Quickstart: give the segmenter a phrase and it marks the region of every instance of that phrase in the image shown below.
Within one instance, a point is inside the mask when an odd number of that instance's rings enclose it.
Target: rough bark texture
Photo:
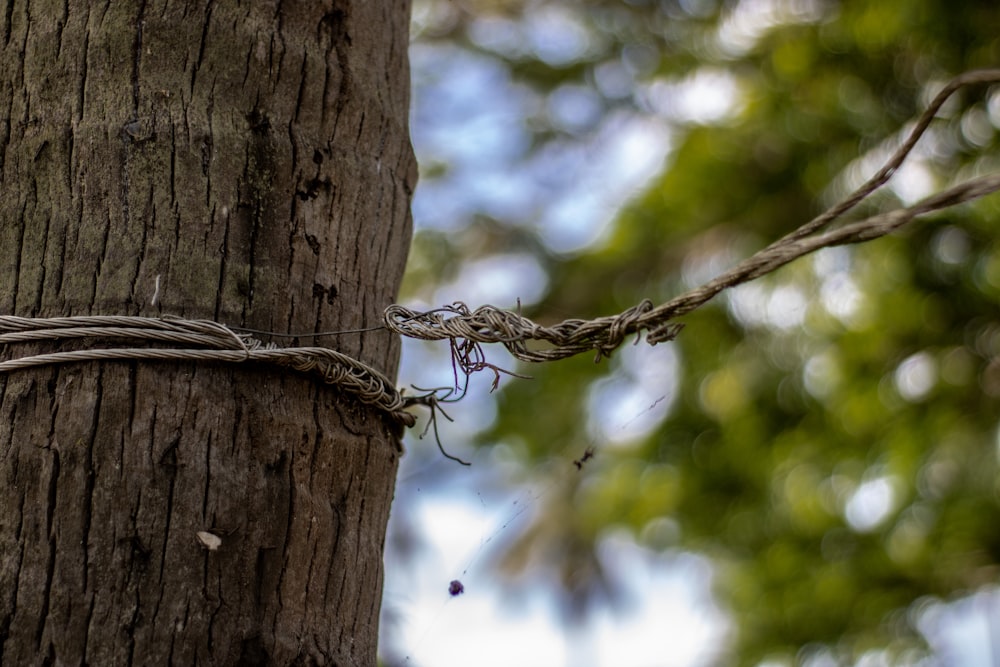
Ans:
[[[178,315],[282,332],[350,329],[374,325],[398,288],[410,236],[408,206],[416,171],[407,132],[409,3],[403,0],[330,0],[309,2],[23,1],[5,3],[0,18],[0,313],[43,317],[86,314]],[[0,377],[0,664],[374,665],[382,578],[382,549],[398,456],[393,428],[381,415],[303,376],[262,368],[199,364],[107,362],[43,368]],[[393,376],[398,352],[387,331],[319,339]],[[203,547],[196,532],[209,531],[223,539],[217,551]],[[2,349],[4,359],[44,349],[21,345]]]

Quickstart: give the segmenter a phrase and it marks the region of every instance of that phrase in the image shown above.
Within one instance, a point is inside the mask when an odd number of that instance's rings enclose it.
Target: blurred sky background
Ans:
[[[809,0],[743,0],[718,6],[704,0],[670,2],[670,11],[712,27],[697,34],[717,57],[663,74],[647,61],[660,57],[631,45],[603,63],[592,57],[602,39],[569,2],[525,2],[516,13],[503,3],[415,0],[411,54],[413,88],[412,135],[422,173],[413,206],[417,237],[403,304],[424,309],[454,302],[531,308],[549,296],[558,262],[570,262],[607,243],[624,208],[651,189],[674,162],[679,144],[690,128],[723,128],[736,124],[755,99],[746,90],[737,61],[780,27],[820,24],[836,12],[835,4]],[[423,667],[481,666],[652,667],[708,665],[723,659],[737,622],[714,594],[716,568],[711,558],[669,537],[681,529],[669,513],[647,522],[640,533],[611,525],[596,538],[596,555],[609,582],[607,598],[578,615],[555,593],[561,573],[542,564],[513,577],[500,572],[505,552],[534,525],[575,470],[569,453],[533,468],[519,452],[516,438],[480,443],[500,420],[491,377],[473,377],[465,399],[445,407],[453,422],[437,417],[442,445],[473,465],[467,469],[439,455],[432,432],[420,439],[425,419],[407,436],[387,543],[381,655],[385,665]],[[596,370],[588,385],[571,388],[585,407],[581,439],[569,451],[577,456],[596,443],[596,460],[628,452],[657,432],[680,409],[683,359],[673,346],[640,344],[619,349],[613,366]],[[1000,593],[988,585],[947,600],[929,597],[910,609],[910,618],[933,650],[930,657],[913,653],[909,663],[875,646],[849,663],[820,643],[793,660],[810,666],[899,664],[984,666],[999,665]],[[820,286],[815,295],[793,282],[746,285],[726,298],[725,316],[743,326],[787,333],[805,327],[813,299],[847,326],[866,317],[863,289],[849,274],[850,252],[827,250],[808,260]],[[843,499],[840,522],[860,534],[879,529],[903,504],[894,474],[865,477]],[[455,383],[447,345],[405,340],[399,386],[433,388]],[[766,240],[730,242],[696,261],[689,258],[662,271],[677,276],[664,290],[701,284]],[[935,146],[919,150],[890,186],[896,202],[911,203],[940,187],[931,167]],[[893,371],[894,392],[916,400],[931,392],[941,371],[930,356],[913,353]],[[889,149],[872,141],[817,194],[825,205],[875,171]],[[525,84],[516,74],[518,58],[565,70],[584,62],[591,65],[585,85],[570,79],[547,90]],[[822,397],[834,368],[831,355],[811,355],[801,373],[806,393]],[[516,416],[526,431],[549,419],[556,407],[542,400]],[[1000,120],[996,95],[968,131],[992,135]],[[500,350],[488,350],[492,362],[530,374]],[[462,39],[440,38],[463,20]],[[966,236],[952,238],[953,251],[962,254]],[[462,582],[464,594],[449,595],[451,580]],[[650,548],[659,533],[673,548]],[[502,377],[502,388],[533,381]],[[681,336],[699,336],[694,323]],[[477,222],[487,233],[466,233]],[[509,243],[508,233],[529,242]],[[581,315],[558,311],[554,319]]]

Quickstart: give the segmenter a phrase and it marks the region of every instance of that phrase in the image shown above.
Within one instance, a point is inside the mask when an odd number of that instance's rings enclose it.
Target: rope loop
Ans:
[[[42,354],[0,361],[0,373],[49,364],[109,360],[128,360],[219,361],[233,363],[260,362],[289,367],[297,371],[312,374],[388,414],[399,423],[412,427],[415,417],[406,411],[402,396],[391,381],[371,366],[337,351],[320,347],[281,348],[247,335],[238,334],[224,324],[206,320],[112,316],[91,316],[48,318],[30,318],[0,315],[0,344],[5,344],[77,338],[120,339],[186,346],[182,347],[109,347]]]

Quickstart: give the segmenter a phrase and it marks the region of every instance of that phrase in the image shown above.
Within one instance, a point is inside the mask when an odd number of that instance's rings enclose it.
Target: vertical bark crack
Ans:
[[[46,532],[48,547],[45,578],[42,588],[42,605],[37,622],[35,636],[35,644],[36,652],[41,653],[45,627],[48,620],[55,566],[57,541],[57,530],[55,526],[55,518],[58,493],[58,479],[61,467],[59,454],[57,449],[51,447],[51,469],[48,482],[46,513]]]
[[[4,45],[5,49],[9,46],[11,38],[14,0],[8,0],[4,12],[4,31],[3,33]]]
[[[209,519],[208,515],[209,499],[210,492],[213,480],[212,477],[211,460],[213,451],[213,431],[209,429],[205,437],[205,444],[204,448],[205,454],[204,466],[205,464],[204,483],[202,491],[201,516],[203,522],[207,522]]]
[[[83,36],[83,43],[81,51],[81,62],[79,79],[76,86],[77,94],[77,101],[76,118],[78,123],[82,121],[86,106],[87,90],[87,86],[89,71],[88,61],[89,55],[89,32],[85,32]]]
[[[211,25],[211,20],[214,4],[212,0],[210,0],[206,3],[197,57],[192,66],[190,85],[190,93],[193,98],[198,74],[204,62],[206,45]]]
[[[141,0],[137,9],[137,13],[135,21],[134,32],[133,57],[131,81],[132,85],[132,119],[139,119],[140,81],[141,62],[143,50],[143,43],[144,17],[146,6],[146,0]]]
[[[94,451],[97,446],[98,438],[98,423],[103,397],[103,368],[98,364],[96,387],[94,395],[93,416],[90,433],[87,442],[81,444],[85,449],[85,478],[82,499],[83,504],[82,511],[83,526],[82,531],[83,568],[82,575],[82,590],[87,594],[89,586],[89,540],[91,527],[93,519],[93,506],[96,476],[96,472],[94,464]]]

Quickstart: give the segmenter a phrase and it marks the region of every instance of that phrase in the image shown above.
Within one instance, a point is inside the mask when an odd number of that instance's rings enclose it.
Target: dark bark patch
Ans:
[[[317,283],[314,283],[313,288],[313,297],[316,299],[322,299],[329,305],[333,305],[338,295],[338,291],[336,285],[331,285],[327,287]]]
[[[307,243],[314,254],[318,256],[320,254],[321,246],[316,236],[309,234],[307,234],[305,238]]]
[[[133,535],[130,539],[126,540],[129,550],[129,567],[132,572],[141,575],[147,571],[152,555],[152,550],[145,546],[138,535]]]
[[[264,467],[265,474],[283,476],[287,466],[287,451],[282,450],[278,458],[274,461],[270,463],[266,463]]]
[[[34,159],[35,163],[39,161],[43,154],[49,146],[49,141],[45,139],[35,151]]]
[[[201,167],[203,176],[207,177],[208,175],[211,158],[213,143],[211,135],[206,134],[202,139],[200,143],[200,149]]]
[[[271,664],[270,657],[264,646],[260,635],[243,640],[241,644],[241,651],[239,660],[239,664],[249,667],[264,667]]]
[[[320,28],[327,31],[331,36],[335,42],[341,42],[346,45],[350,45],[352,41],[351,37],[347,30],[346,26],[348,15],[344,9],[337,8],[326,13],[322,18],[320,24]]]
[[[160,457],[159,463],[162,467],[166,468],[172,472],[176,472],[178,466],[177,451],[180,442],[180,438],[175,438],[164,450]]]
[[[258,109],[254,108],[246,116],[251,132],[257,135],[265,135],[271,130],[271,123],[267,114],[262,112]]]
[[[328,194],[332,189],[332,184],[329,178],[313,178],[306,182],[306,188],[303,190],[297,190],[296,195],[303,201],[316,199],[320,193]]]

